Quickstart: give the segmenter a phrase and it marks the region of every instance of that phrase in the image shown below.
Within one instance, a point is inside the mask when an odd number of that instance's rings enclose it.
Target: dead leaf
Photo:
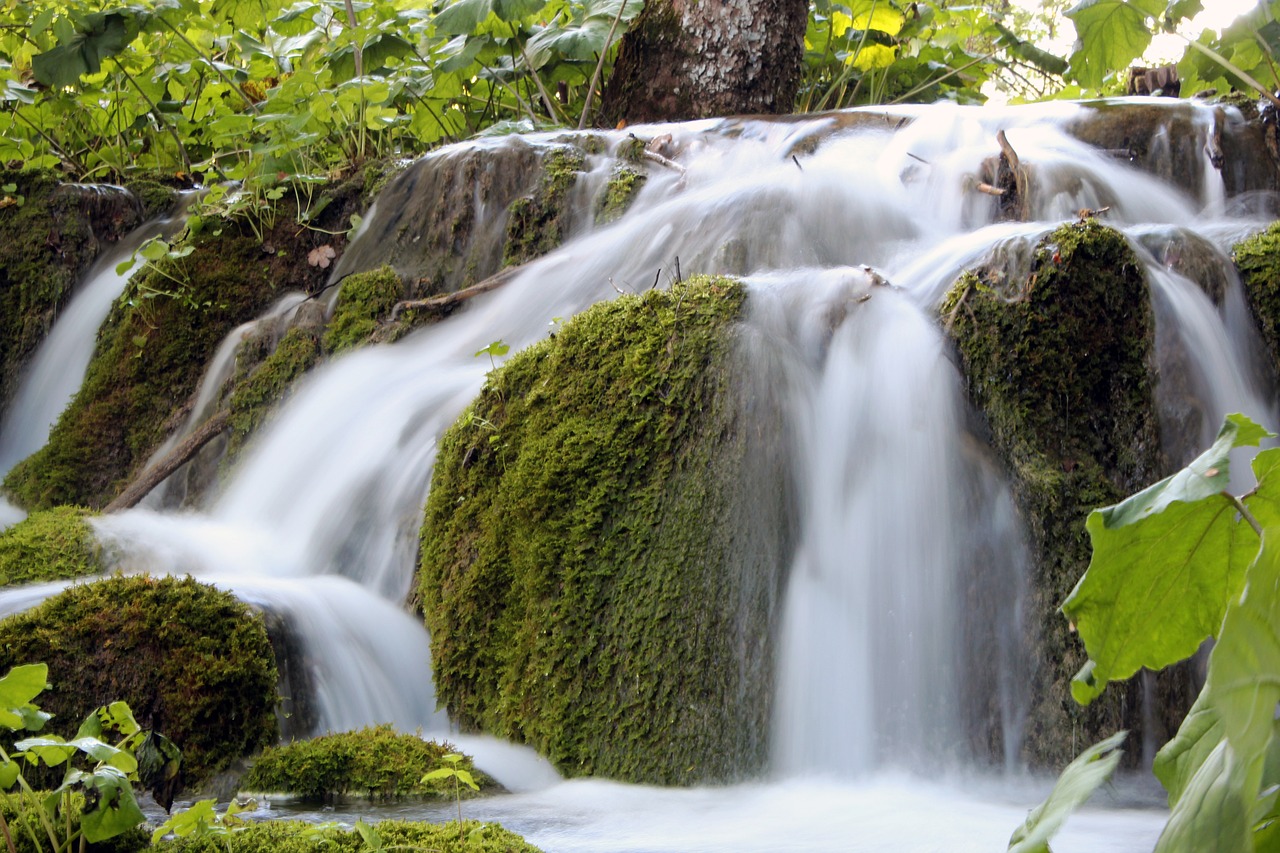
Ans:
[[[308,255],[308,264],[312,266],[317,266],[323,269],[328,268],[333,260],[336,256],[336,252],[332,245],[326,244],[315,248],[310,251]]]

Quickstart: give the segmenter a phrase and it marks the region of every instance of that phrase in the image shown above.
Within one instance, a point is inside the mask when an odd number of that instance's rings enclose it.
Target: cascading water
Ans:
[[[1221,210],[1220,185],[1206,169],[1191,187],[1173,188],[1064,133],[1080,108],[1061,105],[1004,112],[938,108],[848,121],[704,123],[633,131],[671,134],[682,171],[656,169],[623,220],[597,230],[579,215],[583,232],[464,311],[395,345],[357,352],[319,370],[299,388],[234,472],[226,488],[199,513],[127,512],[97,520],[99,535],[127,568],[193,573],[291,619],[315,671],[318,730],[386,721],[442,733],[448,724],[434,708],[426,633],[400,606],[410,584],[417,531],[438,437],[478,392],[490,363],[473,355],[496,338],[518,348],[541,337],[557,322],[622,289],[640,290],[675,270],[747,274],[751,293],[745,362],[778,375],[787,413],[799,536],[778,644],[773,763],[781,781],[713,791],[663,792],[579,781],[476,806],[472,814],[501,818],[547,850],[987,850],[1004,843],[1038,791],[967,784],[967,791],[892,775],[888,767],[964,766],[965,684],[977,654],[990,663],[1008,761],[1015,761],[1023,712],[1020,614],[1022,543],[1006,485],[970,428],[959,376],[931,313],[957,273],[982,263],[1023,271],[1038,236],[1082,209],[1110,208],[1106,219],[1140,246],[1154,225],[1195,229],[1207,203]],[[1223,360],[1187,386],[1233,389],[1211,399],[1194,389],[1182,404],[1211,426],[1221,412],[1266,401],[1221,323],[1237,309],[1200,299],[1149,253],[1144,257],[1158,301],[1195,300],[1198,331],[1181,308],[1160,315],[1195,361]],[[1036,171],[1028,224],[995,224],[995,200],[965,188],[983,160],[995,155],[999,128]],[[1079,818],[1054,849],[1150,849],[1161,821],[1158,812],[1118,810]],[[373,264],[400,212],[381,204],[348,254]],[[493,230],[494,211],[480,211],[477,231]],[[1220,233],[1258,226],[1242,220]],[[462,156],[455,147],[432,160]]]

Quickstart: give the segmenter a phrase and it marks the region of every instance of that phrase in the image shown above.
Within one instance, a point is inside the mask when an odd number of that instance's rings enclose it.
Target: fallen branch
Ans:
[[[641,151],[641,156],[646,159],[673,170],[679,172],[682,176],[687,174],[686,168],[682,165],[656,152],[646,148]]]
[[[402,312],[408,310],[421,311],[430,314],[442,314],[459,304],[476,296],[493,290],[508,282],[524,269],[524,265],[507,268],[472,286],[450,293],[417,300],[405,300],[397,303],[393,308],[391,314],[391,321],[396,321]]]
[[[995,196],[1005,196],[1006,190],[984,182],[978,181],[973,187],[979,192]]]
[[[189,461],[210,441],[228,429],[230,413],[224,409],[208,419],[157,463],[148,468],[118,496],[105,507],[104,512],[110,513],[134,507],[157,486],[184,464]]]

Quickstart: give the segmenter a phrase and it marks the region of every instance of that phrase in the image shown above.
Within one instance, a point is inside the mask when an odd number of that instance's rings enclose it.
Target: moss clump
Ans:
[[[336,354],[359,346],[368,341],[378,327],[378,321],[390,314],[396,303],[403,298],[403,289],[400,279],[388,265],[373,271],[351,275],[344,280],[333,315],[324,334],[323,343],[325,351]]]
[[[454,799],[454,783],[447,779],[421,782],[423,775],[443,765],[440,758],[453,752],[452,748],[411,734],[400,734],[386,724],[353,732],[337,733],[266,749],[256,761],[241,783],[242,790],[262,792],[283,792],[314,800],[331,800],[347,795],[363,796],[375,800],[384,800],[415,797]],[[481,787],[492,787],[492,782],[474,769],[470,759],[465,759],[457,766],[472,773]]]
[[[592,774],[653,783],[686,783],[733,777],[762,766],[769,692],[745,674],[761,664],[752,643],[768,644],[769,616],[748,591],[756,557],[732,512],[741,496],[745,434],[728,374],[734,329],[745,298],[743,285],[724,278],[698,278],[672,287],[597,305],[496,370],[472,408],[443,436],[423,526],[419,592],[431,641],[438,694],[458,723],[530,744],[570,776]]]
[[[597,224],[607,224],[620,218],[627,210],[647,179],[646,175],[632,166],[619,164],[614,170],[599,203],[595,219]]]
[[[1058,608],[1088,564],[1090,551],[1084,524],[1090,510],[1113,502],[1158,478],[1164,468],[1153,394],[1153,320],[1143,272],[1121,234],[1090,221],[1060,227],[1041,241],[1028,280],[999,287],[969,273],[950,291],[941,311],[958,348],[971,398],[988,420],[993,445],[1011,471],[1015,496],[1027,524],[1036,561],[1028,623],[1037,628],[1034,698],[1024,747],[1029,760],[1057,765],[1073,757],[1071,741],[1090,742],[1123,727],[1141,727],[1139,702],[1128,701],[1123,690],[1113,690],[1085,709],[1072,704],[1068,683],[1087,657]]]
[[[141,202],[144,218],[148,219],[166,214],[173,208],[178,198],[178,194],[172,187],[153,179],[141,178],[127,183],[126,188]]]
[[[141,208],[134,196],[119,191],[65,184],[53,173],[0,170],[0,185],[14,185],[14,191],[0,194],[23,202],[0,208],[0,412],[14,394],[21,370],[49,330],[58,311],[66,304],[78,279],[98,256],[104,244],[113,242],[142,221]]]
[[[229,412],[230,438],[227,451],[228,455],[237,454],[250,436],[285,395],[294,382],[319,361],[321,354],[320,336],[316,330],[299,326],[289,330],[279,342],[274,350],[233,387],[228,400]]]
[[[270,821],[250,824],[229,835],[179,838],[164,841],[151,848],[161,853],[311,853],[318,849],[340,853],[360,853],[370,849],[359,832],[331,827],[323,828],[304,821]],[[373,826],[386,850],[432,851],[436,853],[541,853],[538,849],[499,825],[469,821],[439,824],[402,821],[383,821]]]
[[[1275,223],[1264,231],[1236,245],[1233,253],[1251,309],[1271,358],[1274,370],[1280,369],[1280,223]]]
[[[86,520],[90,511],[77,507],[60,507],[35,513],[0,534],[0,585],[6,585],[72,578],[93,574],[101,570],[100,549]]]
[[[583,151],[573,146],[564,146],[551,149],[545,156],[541,165],[542,173],[538,186],[532,194],[516,199],[508,208],[507,240],[504,250],[503,264],[508,266],[523,263],[547,253],[561,244],[566,234],[568,211],[567,198],[583,169],[585,158]]]
[[[188,785],[242,757],[256,752],[276,738],[276,667],[262,619],[230,594],[191,579],[115,577],[70,588],[33,609],[0,621],[0,672],[20,663],[48,663],[51,690],[40,698],[43,709],[56,715],[49,728],[68,737],[89,711],[115,700],[128,701],[140,725],[169,736],[183,751],[182,774]]]

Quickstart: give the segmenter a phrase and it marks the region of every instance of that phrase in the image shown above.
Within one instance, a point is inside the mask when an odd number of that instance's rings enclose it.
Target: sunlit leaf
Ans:
[[[1029,814],[1024,824],[1013,833],[1008,848],[1011,853],[1049,853],[1049,842],[1073,811],[1085,802],[1113,773],[1122,755],[1120,747],[1127,733],[1122,731],[1088,748],[1064,769],[1046,800]]]
[[[1082,86],[1095,88],[1101,85],[1108,72],[1124,69],[1144,52],[1151,42],[1152,32],[1147,24],[1164,10],[1163,0],[1083,0],[1065,13],[1074,22],[1078,40],[1069,69]]]
[[[1156,846],[1156,853],[1185,853],[1192,851],[1253,851],[1248,822],[1250,799],[1244,791],[1244,773],[1226,741],[1220,741],[1206,758],[1189,783],[1186,790],[1176,806],[1172,808],[1169,819]]]
[[[84,781],[86,792],[86,808],[80,819],[85,839],[91,843],[105,841],[137,826],[145,821],[145,817],[137,804],[127,777],[115,768],[107,767],[100,770]]]
[[[47,682],[47,667],[44,663],[14,666],[0,681],[0,726],[15,730],[25,729],[25,721],[20,711],[45,689]]]

